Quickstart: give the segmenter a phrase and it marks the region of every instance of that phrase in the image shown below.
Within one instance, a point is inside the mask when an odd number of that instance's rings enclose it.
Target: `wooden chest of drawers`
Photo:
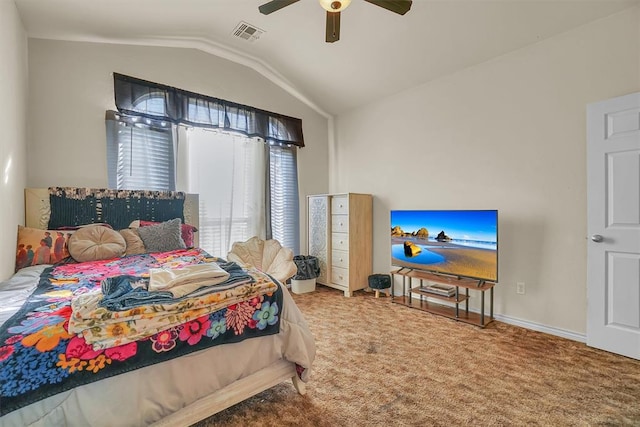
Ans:
[[[307,197],[307,208],[308,254],[319,258],[322,273],[316,282],[344,291],[345,296],[351,296],[353,291],[366,288],[368,284],[368,277],[372,272],[372,196],[367,194],[346,193],[346,194],[313,195]]]

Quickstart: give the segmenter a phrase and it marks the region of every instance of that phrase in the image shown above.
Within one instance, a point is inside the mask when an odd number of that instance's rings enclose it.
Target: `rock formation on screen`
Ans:
[[[422,226],[415,234],[415,236],[422,239],[427,239],[429,235],[429,233],[427,229],[423,227]]]
[[[391,230],[391,236],[394,237],[404,236],[405,233],[404,232],[400,226],[393,226]]]
[[[437,235],[436,240],[440,242],[444,242],[451,241],[451,239],[450,237],[446,235],[444,231],[442,231]]]
[[[420,253],[422,250],[420,247],[409,241],[405,241],[404,244],[404,250],[405,256],[412,257]]]

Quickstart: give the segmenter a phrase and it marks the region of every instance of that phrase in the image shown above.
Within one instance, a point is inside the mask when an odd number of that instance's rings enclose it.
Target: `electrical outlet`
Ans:
[[[525,283],[523,282],[517,282],[516,287],[516,293],[519,294],[525,294]]]

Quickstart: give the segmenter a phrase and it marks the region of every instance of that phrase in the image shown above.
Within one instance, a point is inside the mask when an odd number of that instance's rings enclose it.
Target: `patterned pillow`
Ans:
[[[27,266],[43,264],[53,264],[62,260],[69,256],[68,247],[68,240],[75,230],[46,230],[26,227],[19,225],[17,236],[17,247],[15,267],[15,272]]]
[[[181,236],[181,218],[176,218],[171,220],[157,224],[138,228],[138,232],[143,242],[147,252],[163,252],[187,248]]]

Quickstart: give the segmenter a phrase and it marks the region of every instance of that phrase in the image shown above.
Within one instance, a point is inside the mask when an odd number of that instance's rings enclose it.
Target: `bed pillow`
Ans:
[[[75,231],[47,230],[26,227],[19,225],[17,236],[17,248],[15,264],[15,272],[30,265],[47,264],[54,264],[69,256],[68,247],[68,239]]]
[[[101,226],[92,226],[79,229],[70,237],[68,246],[70,255],[78,262],[84,262],[115,258],[124,255],[126,248],[126,244],[125,240],[121,234],[113,229]]]
[[[181,236],[181,218],[176,218],[158,224],[146,226],[138,228],[138,232],[143,242],[147,252],[163,252],[187,248]]]
[[[130,255],[141,254],[146,253],[146,249],[137,229],[127,228],[119,231],[126,243],[126,248],[125,255]]]
[[[191,248],[194,247],[194,232],[198,231],[196,227],[192,225],[188,224],[181,224],[181,236],[187,248]],[[156,225],[160,223],[158,222],[142,220],[137,220],[139,221],[134,221],[130,227],[144,227],[152,225]]]

